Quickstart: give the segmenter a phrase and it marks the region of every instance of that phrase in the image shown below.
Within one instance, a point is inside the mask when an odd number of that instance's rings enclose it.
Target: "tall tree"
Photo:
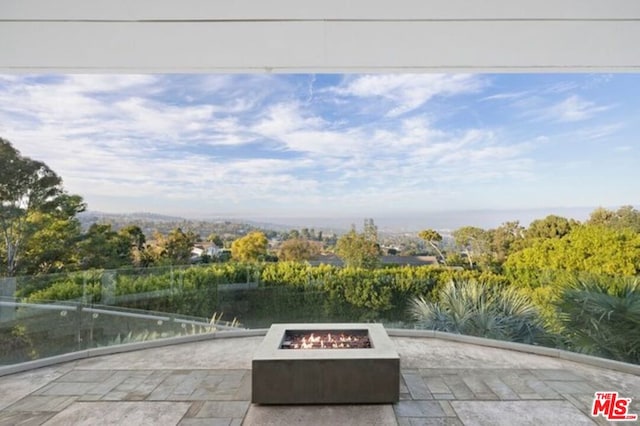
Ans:
[[[188,263],[190,259],[193,246],[198,239],[198,237],[194,232],[190,231],[185,232],[180,228],[178,227],[169,232],[167,236],[161,240],[160,244],[162,249],[162,257],[170,263],[173,264],[181,264]]]
[[[381,250],[377,240],[377,228],[371,219],[365,221],[365,230],[361,233],[356,232],[355,226],[346,234],[340,237],[336,244],[336,253],[343,261],[347,266],[369,268],[373,268],[378,265],[381,254]]]
[[[120,267],[130,263],[132,246],[128,237],[113,230],[110,224],[104,224],[94,223],[89,228],[78,245],[80,257],[80,262],[83,268],[99,268],[112,269]]]
[[[605,275],[626,275],[633,276],[640,273],[640,235],[628,229],[617,230],[601,226],[581,225],[575,227],[570,233],[561,238],[536,239],[530,247],[511,254],[505,263],[506,269],[518,274],[519,272],[556,270],[561,271],[579,271]]]
[[[241,238],[234,241],[231,248],[233,259],[241,261],[249,262],[261,260],[265,258],[267,254],[268,242],[266,235],[262,232],[258,231],[254,231]]]
[[[600,225],[616,229],[630,229],[636,232],[640,232],[640,212],[632,206],[628,205],[621,207],[615,211],[606,209],[601,207],[594,210],[591,214],[587,224],[594,225]]]
[[[527,239],[544,238],[542,239],[555,238],[561,238],[569,233],[574,227],[578,225],[578,222],[574,220],[555,215],[549,215],[543,219],[533,220],[527,229],[525,234]]]
[[[474,264],[479,258],[487,253],[489,248],[489,235],[487,231],[481,228],[470,226],[466,226],[455,230],[452,234],[456,243],[467,257],[470,268],[473,268]]]
[[[525,228],[520,225],[518,221],[512,221],[510,222],[506,222],[495,229],[490,231],[491,249],[496,261],[501,264],[505,261],[511,252],[518,249],[520,244],[524,240]]]
[[[283,242],[279,249],[279,259],[285,261],[303,261],[311,259],[315,255],[319,253],[319,243],[299,238],[295,239],[290,239]]]
[[[216,233],[212,233],[207,237],[207,241],[212,243],[216,245],[218,247],[222,247],[224,246],[224,242],[222,238],[217,234]]]
[[[7,140],[0,138],[0,231],[3,241],[5,272],[9,277],[16,274],[26,239],[34,232],[28,221],[29,216],[37,212],[47,214],[61,214],[68,206],[63,206],[66,194],[63,189],[61,178],[44,163],[24,156]],[[84,203],[76,203],[74,214],[85,209]]]
[[[60,208],[53,212],[48,213],[38,212],[31,213],[27,218],[28,234],[24,241],[21,260],[17,270],[18,274],[30,274],[51,273],[74,269],[79,266],[79,261],[77,245],[81,238],[81,225],[75,213],[83,208],[82,199],[78,196],[71,196],[63,195],[61,199]]]
[[[439,247],[439,243],[443,241],[443,236],[436,231],[432,229],[426,229],[419,232],[418,236],[430,245],[438,254],[441,259],[446,263],[445,257]]]

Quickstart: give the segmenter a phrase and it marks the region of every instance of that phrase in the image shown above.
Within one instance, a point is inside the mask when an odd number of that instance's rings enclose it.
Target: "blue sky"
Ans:
[[[505,74],[279,75],[0,75],[0,136],[9,140],[24,154],[44,161],[63,177],[67,191],[83,195],[91,210],[110,212],[148,212],[195,217],[282,218],[290,217],[339,218],[414,216],[441,211],[539,209],[565,207],[638,205],[640,173],[640,74]]]

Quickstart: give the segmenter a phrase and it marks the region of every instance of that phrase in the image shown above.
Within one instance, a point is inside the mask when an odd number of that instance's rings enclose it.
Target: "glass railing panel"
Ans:
[[[260,273],[270,266],[231,264],[82,272],[37,277],[21,277],[11,280],[15,288],[11,292],[16,298],[2,299],[16,306],[0,306],[0,322],[5,340],[14,332],[25,334],[36,344],[39,357],[87,348],[208,331],[206,326],[213,319],[218,322],[217,330],[244,328],[265,328],[274,323],[297,322],[380,322],[392,328],[430,329],[553,347],[637,363],[638,354],[633,345],[633,306],[637,306],[639,289],[635,278],[551,270],[512,271],[500,274],[439,267],[403,267],[353,271],[329,267],[294,266],[283,275]],[[452,302],[472,319],[461,325],[452,316]],[[564,293],[576,285],[585,287],[570,298]],[[572,308],[581,304],[590,308],[581,311]],[[421,297],[426,306],[415,305]],[[20,342],[20,336],[12,336],[13,342]],[[576,338],[589,334],[589,340]]]

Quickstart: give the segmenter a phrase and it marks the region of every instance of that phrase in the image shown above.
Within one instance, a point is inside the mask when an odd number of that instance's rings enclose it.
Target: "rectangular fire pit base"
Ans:
[[[391,403],[399,401],[400,366],[398,355],[382,324],[273,324],[252,360],[252,402],[258,404],[352,404]],[[336,330],[336,334],[345,331],[353,330],[359,332],[365,330],[371,343],[372,348],[330,349],[280,349],[286,333],[299,330],[316,331]]]

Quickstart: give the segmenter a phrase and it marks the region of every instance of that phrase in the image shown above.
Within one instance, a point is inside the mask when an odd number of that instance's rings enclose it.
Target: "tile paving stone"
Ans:
[[[128,392],[124,391],[113,391],[104,395],[99,399],[102,401],[126,401],[129,394]]]
[[[188,408],[178,421],[183,425],[218,424],[239,426],[250,409],[250,369],[180,370],[150,369],[135,370],[123,368],[110,370],[91,364],[91,368],[73,370],[74,362],[70,366],[57,368],[60,374],[47,376],[50,382],[43,381],[22,395],[6,400],[4,410],[0,412],[0,425],[30,424],[37,425],[63,424],[65,412],[71,413],[80,404],[89,404],[98,399],[103,399],[99,404],[115,407],[127,407],[127,403],[155,404],[154,397],[165,403]],[[561,404],[560,425],[565,415],[575,410],[592,424],[610,424],[601,417],[590,419],[590,411],[594,393],[596,384],[609,388],[620,387],[621,379],[610,381],[608,375],[592,373],[586,370],[561,369],[483,368],[422,368],[402,369],[400,384],[400,402],[393,407],[387,406],[400,425],[437,424],[462,424],[460,420],[474,424],[493,424],[488,420],[484,423],[474,423],[465,416],[465,402],[494,402],[508,417],[523,412],[540,421],[540,404]],[[631,412],[640,413],[640,397],[629,387],[625,396],[634,398]],[[479,412],[491,419],[493,408],[482,405]],[[526,409],[519,405],[508,406],[500,405],[508,402],[532,404]],[[107,413],[105,419],[114,418],[115,413]],[[92,414],[94,420],[101,417]]]
[[[190,406],[184,416],[186,418],[188,418],[195,417],[197,413],[201,410],[203,405],[204,405],[204,401],[194,401],[196,402],[192,402]]]
[[[251,376],[250,372],[245,372],[241,382],[234,394],[234,398],[238,400],[251,400]]]
[[[444,394],[436,393],[438,394],[433,394],[434,399],[437,400],[452,400],[456,399],[454,395],[449,393]]]
[[[462,379],[461,375],[446,375],[442,377],[448,387],[454,395],[456,399],[460,399],[464,400],[469,399],[473,399],[474,395],[472,391],[467,386]]]
[[[169,371],[153,371],[150,375],[145,378],[139,385],[134,388],[134,392],[138,394],[145,394],[147,399],[153,391],[172,373]]]
[[[546,380],[545,383],[554,390],[559,393],[577,394],[584,393],[589,393],[593,394],[596,392],[596,388],[586,382],[582,381],[564,381]]]
[[[230,426],[233,419],[231,418],[183,418],[178,424],[178,426]]]
[[[38,391],[33,394],[49,395],[70,396],[79,396],[87,394],[97,385],[95,383],[83,382],[61,382],[59,383],[55,382],[50,386],[43,388],[42,392]]]
[[[400,377],[399,392],[402,393],[409,393],[409,391],[407,387],[405,381],[404,383],[404,379],[401,374]]]
[[[539,401],[453,401],[452,405],[462,423],[466,426],[488,426],[539,425],[570,426],[595,425],[592,421],[575,407],[567,401],[547,400]]]
[[[5,409],[7,411],[48,412],[54,412],[61,411],[75,401],[79,397],[75,396],[36,396],[33,395],[23,398]]]
[[[360,426],[364,425],[381,426],[396,426],[398,423],[394,415],[393,408],[388,404],[364,405],[335,405],[275,406],[252,404],[244,420],[243,426],[281,426],[289,424],[323,426]]]
[[[196,418],[233,418],[235,417],[240,418],[244,417],[249,407],[249,401],[206,401],[195,415]]]
[[[527,393],[529,394],[522,393],[518,393],[519,398],[523,400],[541,400],[546,399],[536,393]]]
[[[38,412],[2,411],[0,414],[0,426],[39,426],[41,425],[56,414],[56,412]]]
[[[449,417],[431,418],[398,418],[398,426],[463,426],[462,422],[458,419]]]
[[[14,403],[24,397],[42,388],[67,372],[73,369],[74,363],[68,363],[61,365],[37,369],[1,377],[0,380],[0,410]]]
[[[122,391],[135,391],[138,387],[142,385],[147,378],[152,375],[153,371],[121,371],[120,373],[124,375],[124,380],[118,384],[115,390]]]
[[[456,413],[453,409],[451,405],[448,401],[439,401],[440,406],[447,417],[456,417]]]
[[[199,384],[206,376],[208,372],[200,371],[190,371],[184,378],[183,381],[176,386],[173,392],[173,395],[190,395],[197,388]]]
[[[146,400],[147,396],[147,394],[135,392],[136,391],[132,392],[123,391],[123,392],[127,392],[125,397],[124,400],[129,401],[142,401]]]
[[[582,381],[585,379],[581,376],[580,376],[574,372],[569,371],[560,369],[531,369],[530,372],[537,377],[544,380],[550,380],[573,381]]]
[[[445,412],[438,401],[401,401],[394,405],[394,410],[397,417],[446,417]]]
[[[173,402],[101,402],[76,402],[63,411],[58,413],[45,422],[42,426],[65,426],[72,425],[76,426],[115,425],[155,426],[164,425],[176,425],[183,417],[190,404]]]
[[[497,395],[500,400],[516,400],[520,399],[518,395],[512,390],[503,382],[501,381],[499,377],[484,377],[484,381],[494,394]]]
[[[412,398],[418,400],[429,400],[434,399],[426,384],[421,376],[417,374],[408,374],[403,372],[402,376]]]
[[[147,399],[150,400],[165,400],[170,397],[174,390],[184,379],[186,375],[183,371],[173,371],[151,392]]]
[[[499,399],[486,384],[482,379],[479,374],[470,374],[462,377],[462,379],[466,386],[471,390],[474,395],[474,399],[491,400]]]
[[[102,399],[103,395],[84,395],[77,397],[77,401],[85,402],[94,401],[98,401]]]
[[[499,377],[507,386],[519,396],[526,394],[535,394],[535,391],[529,387],[517,371],[507,371],[502,372]]]
[[[105,395],[113,390],[124,381],[127,377],[127,372],[123,372],[119,371],[102,381],[97,381],[95,386],[86,394],[91,395]]]
[[[90,382],[95,383],[102,382],[111,376],[117,373],[111,370],[72,370],[56,380],[58,382]]]
[[[542,381],[536,378],[532,379],[528,378],[524,380],[530,388],[535,391],[535,393],[542,397],[544,399],[560,399],[562,398],[559,393],[558,393],[550,387],[548,386]]]
[[[451,393],[451,391],[444,381],[441,377],[425,377],[424,380],[430,392],[434,394],[438,393],[443,394]]]
[[[569,402],[577,408],[584,414],[597,424],[600,425],[609,425],[612,424],[602,417],[591,417],[591,408],[594,396],[592,395],[581,395],[563,394],[562,396]]]

